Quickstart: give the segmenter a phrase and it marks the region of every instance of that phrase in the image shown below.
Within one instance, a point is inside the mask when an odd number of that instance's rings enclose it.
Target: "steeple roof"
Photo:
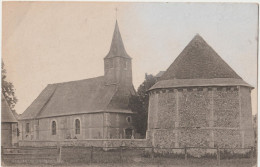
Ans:
[[[180,79],[203,79],[224,78],[230,78],[241,79],[241,77],[222,59],[205,41],[201,36],[197,34],[184,49],[176,59],[162,76],[159,80]]]
[[[118,22],[116,21],[115,27],[112,40],[110,50],[106,57],[104,58],[120,57],[128,58],[131,59],[131,58],[126,52],[123,42],[119,29]]]

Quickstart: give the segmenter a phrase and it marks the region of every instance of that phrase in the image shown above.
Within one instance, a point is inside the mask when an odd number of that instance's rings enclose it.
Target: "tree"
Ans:
[[[4,96],[10,108],[14,113],[15,111],[14,107],[18,100],[17,99],[15,95],[15,90],[13,84],[10,82],[6,81],[6,71],[4,67],[4,63],[2,60],[2,70],[1,68],[2,76],[2,93]]]
[[[129,105],[132,111],[136,113],[133,117],[134,117],[134,121],[133,123],[135,127],[137,133],[139,133],[144,137],[146,133],[147,128],[148,116],[148,110],[149,100],[149,96],[147,91],[155,84],[156,80],[156,79],[153,75],[149,75],[145,74],[145,81],[139,86],[137,91],[137,95],[132,96],[130,99]]]

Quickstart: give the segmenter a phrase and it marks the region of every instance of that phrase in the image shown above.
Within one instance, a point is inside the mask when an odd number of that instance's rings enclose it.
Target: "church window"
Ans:
[[[26,123],[26,133],[29,133],[30,131],[30,124],[28,123]]]
[[[56,135],[56,121],[52,121],[52,135]]]
[[[126,119],[129,124],[130,122],[131,124],[132,120],[131,116],[127,116]]]
[[[80,134],[80,121],[81,120],[77,119],[75,121],[75,132],[76,134]]]

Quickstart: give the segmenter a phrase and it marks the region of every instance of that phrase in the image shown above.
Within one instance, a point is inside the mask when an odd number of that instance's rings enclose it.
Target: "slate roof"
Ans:
[[[241,85],[245,86],[252,87],[244,81],[242,79],[214,50],[209,46],[201,36],[197,34],[184,49],[170,66],[164,74],[159,78],[159,82],[156,83],[150,90],[158,88],[174,87],[195,86],[222,86]]]
[[[122,57],[126,58],[131,59],[131,58],[127,53],[124,46],[121,36],[119,29],[119,27],[117,21],[116,22],[115,27],[112,40],[110,50],[106,57],[105,58],[105,59],[115,57]]]
[[[1,103],[2,101],[1,106],[1,122],[4,123],[16,123],[17,121],[15,117],[10,109],[8,104],[3,94],[1,94]]]
[[[118,86],[114,85],[105,85],[104,76],[99,77],[77,81],[65,82],[66,83],[49,84],[40,94],[26,110],[21,116],[19,120],[38,118],[79,114],[87,113],[106,112],[133,113],[128,107],[128,101],[120,101],[112,100],[114,96],[118,94]],[[129,91],[129,95],[133,93],[134,89]],[[119,108],[116,106],[126,106],[123,108]],[[111,105],[112,101],[114,105]]]

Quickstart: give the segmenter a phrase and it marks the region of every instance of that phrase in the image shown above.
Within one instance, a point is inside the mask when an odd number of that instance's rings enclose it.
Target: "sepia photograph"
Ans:
[[[1,166],[93,166],[112,167],[116,166],[153,167],[257,167],[257,143],[258,65],[259,3],[225,2],[134,2],[42,1],[2,1],[2,48],[1,131]]]

